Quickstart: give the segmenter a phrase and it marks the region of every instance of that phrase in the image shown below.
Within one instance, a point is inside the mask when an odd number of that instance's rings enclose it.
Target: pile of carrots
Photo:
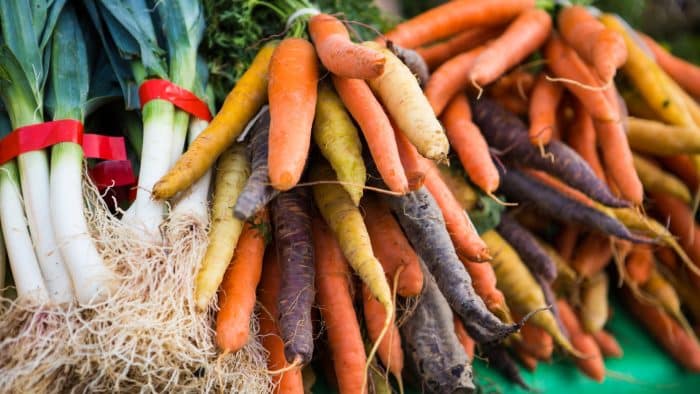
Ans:
[[[696,336],[700,312],[695,290],[700,286],[700,229],[695,219],[700,183],[700,68],[677,58],[617,17],[579,6],[567,6],[550,13],[537,8],[534,0],[457,0],[438,6],[400,24],[372,42],[354,43],[342,20],[318,11],[307,17],[305,33],[265,44],[209,125],[153,189],[152,197],[165,201],[185,191],[212,167],[215,173],[208,247],[196,280],[196,305],[203,311],[217,309],[216,336],[221,352],[236,352],[257,334],[269,353],[268,366],[279,393],[302,393],[302,369],[314,359],[325,358],[341,394],[387,389],[381,370],[392,375],[400,392],[405,378],[430,393],[474,389],[470,363],[476,351],[511,379],[525,386],[513,358],[531,370],[560,348],[588,376],[601,382],[605,375],[604,357],[621,357],[623,350],[605,326],[611,313],[607,295],[611,291],[678,362],[690,371],[700,372],[700,344]],[[477,220],[484,201],[496,202],[496,222],[489,226]],[[259,314],[259,332],[251,330],[251,315]]]

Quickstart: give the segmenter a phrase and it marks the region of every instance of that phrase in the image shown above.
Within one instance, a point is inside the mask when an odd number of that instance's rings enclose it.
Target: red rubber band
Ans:
[[[66,142],[81,143],[83,134],[83,127],[82,123],[76,120],[61,120],[41,123],[17,128],[0,141],[0,165],[9,161],[24,153],[44,149],[56,144]]]
[[[142,83],[139,89],[139,95],[141,108],[148,102],[155,99],[160,99],[168,101],[180,109],[194,116],[203,120],[210,121],[212,116],[206,103],[193,93],[176,85],[169,81],[160,79],[151,79]]]

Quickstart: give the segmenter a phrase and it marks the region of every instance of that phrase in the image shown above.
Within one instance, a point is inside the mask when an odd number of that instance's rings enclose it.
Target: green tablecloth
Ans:
[[[596,383],[579,372],[573,363],[560,357],[549,364],[540,363],[534,373],[521,368],[524,380],[537,392],[556,393],[593,393],[597,394],[648,393],[700,393],[700,374],[692,374],[685,371],[668,356],[630,315],[618,304],[614,303],[614,315],[608,327],[615,335],[624,350],[624,357],[620,359],[606,359],[607,376],[602,384]],[[527,393],[527,391],[511,384],[495,371],[487,368],[484,362],[476,360],[474,364],[475,379],[485,393]],[[324,383],[319,373],[319,381],[314,387],[313,392],[321,394],[333,393]],[[417,391],[408,389],[406,393],[417,394]]]

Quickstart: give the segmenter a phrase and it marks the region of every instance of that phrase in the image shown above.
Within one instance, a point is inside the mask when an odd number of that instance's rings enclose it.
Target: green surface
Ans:
[[[524,380],[535,392],[560,393],[594,393],[598,394],[615,393],[683,393],[700,392],[700,374],[692,374],[684,370],[669,357],[631,316],[617,303],[613,302],[614,316],[607,328],[616,336],[624,351],[624,357],[620,359],[606,359],[607,374],[603,383],[597,383],[583,375],[572,362],[557,355],[551,364],[540,363],[534,373],[521,368]],[[474,364],[475,380],[484,393],[526,393],[528,392],[509,383],[494,370],[488,369],[483,361],[477,360]],[[314,387],[313,392],[318,394],[335,393],[322,380],[322,373],[317,370],[319,381]],[[409,389],[406,393],[417,394],[416,390]]]

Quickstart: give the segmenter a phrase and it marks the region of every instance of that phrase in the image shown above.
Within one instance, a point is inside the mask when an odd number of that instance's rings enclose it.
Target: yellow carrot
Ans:
[[[243,229],[244,222],[235,218],[232,212],[232,208],[245,184],[250,172],[250,169],[244,145],[236,143],[223,153],[217,164],[211,216],[212,225],[208,235],[209,241],[206,252],[195,280],[195,298],[197,307],[201,310],[205,310],[214,296],[222,281],[227,268],[233,256],[235,247]]]
[[[601,330],[607,321],[609,316],[608,303],[608,287],[609,281],[606,272],[600,272],[582,284],[581,297],[580,320],[585,331],[592,334]]]
[[[681,154],[700,154],[700,131],[692,127],[676,126],[670,125],[656,121],[632,117],[628,117],[628,140],[632,149],[636,151],[646,153],[663,156],[667,156]]]
[[[672,195],[680,199],[686,203],[690,203],[691,199],[691,194],[686,185],[679,179],[673,175],[664,171],[653,162],[637,154],[633,154],[633,160],[635,169],[644,187],[647,191],[665,193]]]
[[[190,145],[188,149],[178,160],[175,164],[154,186],[152,193],[153,198],[161,200],[168,199],[189,187],[206,172],[239,135],[267,100],[268,68],[273,51],[278,43],[270,42],[260,50],[249,67],[226,98],[219,112],[213,119],[208,126]]]
[[[691,327],[681,310],[681,304],[679,296],[671,285],[657,270],[653,270],[649,279],[642,287],[645,293],[646,293],[659,303],[662,308],[683,327],[686,332],[693,337],[695,336]]]
[[[386,109],[399,128],[424,157],[438,161],[446,161],[449,148],[449,143],[444,130],[436,117],[430,104],[420,88],[417,80],[408,67],[389,50],[376,43],[366,41],[363,45],[382,51],[386,58],[384,73],[378,77],[367,81],[370,87],[380,98]]]
[[[362,156],[362,148],[358,133],[340,98],[326,82],[319,85],[317,105],[313,126],[313,139],[335,171],[344,188],[350,195],[354,204],[358,205],[363,193],[366,176],[366,170]]]

